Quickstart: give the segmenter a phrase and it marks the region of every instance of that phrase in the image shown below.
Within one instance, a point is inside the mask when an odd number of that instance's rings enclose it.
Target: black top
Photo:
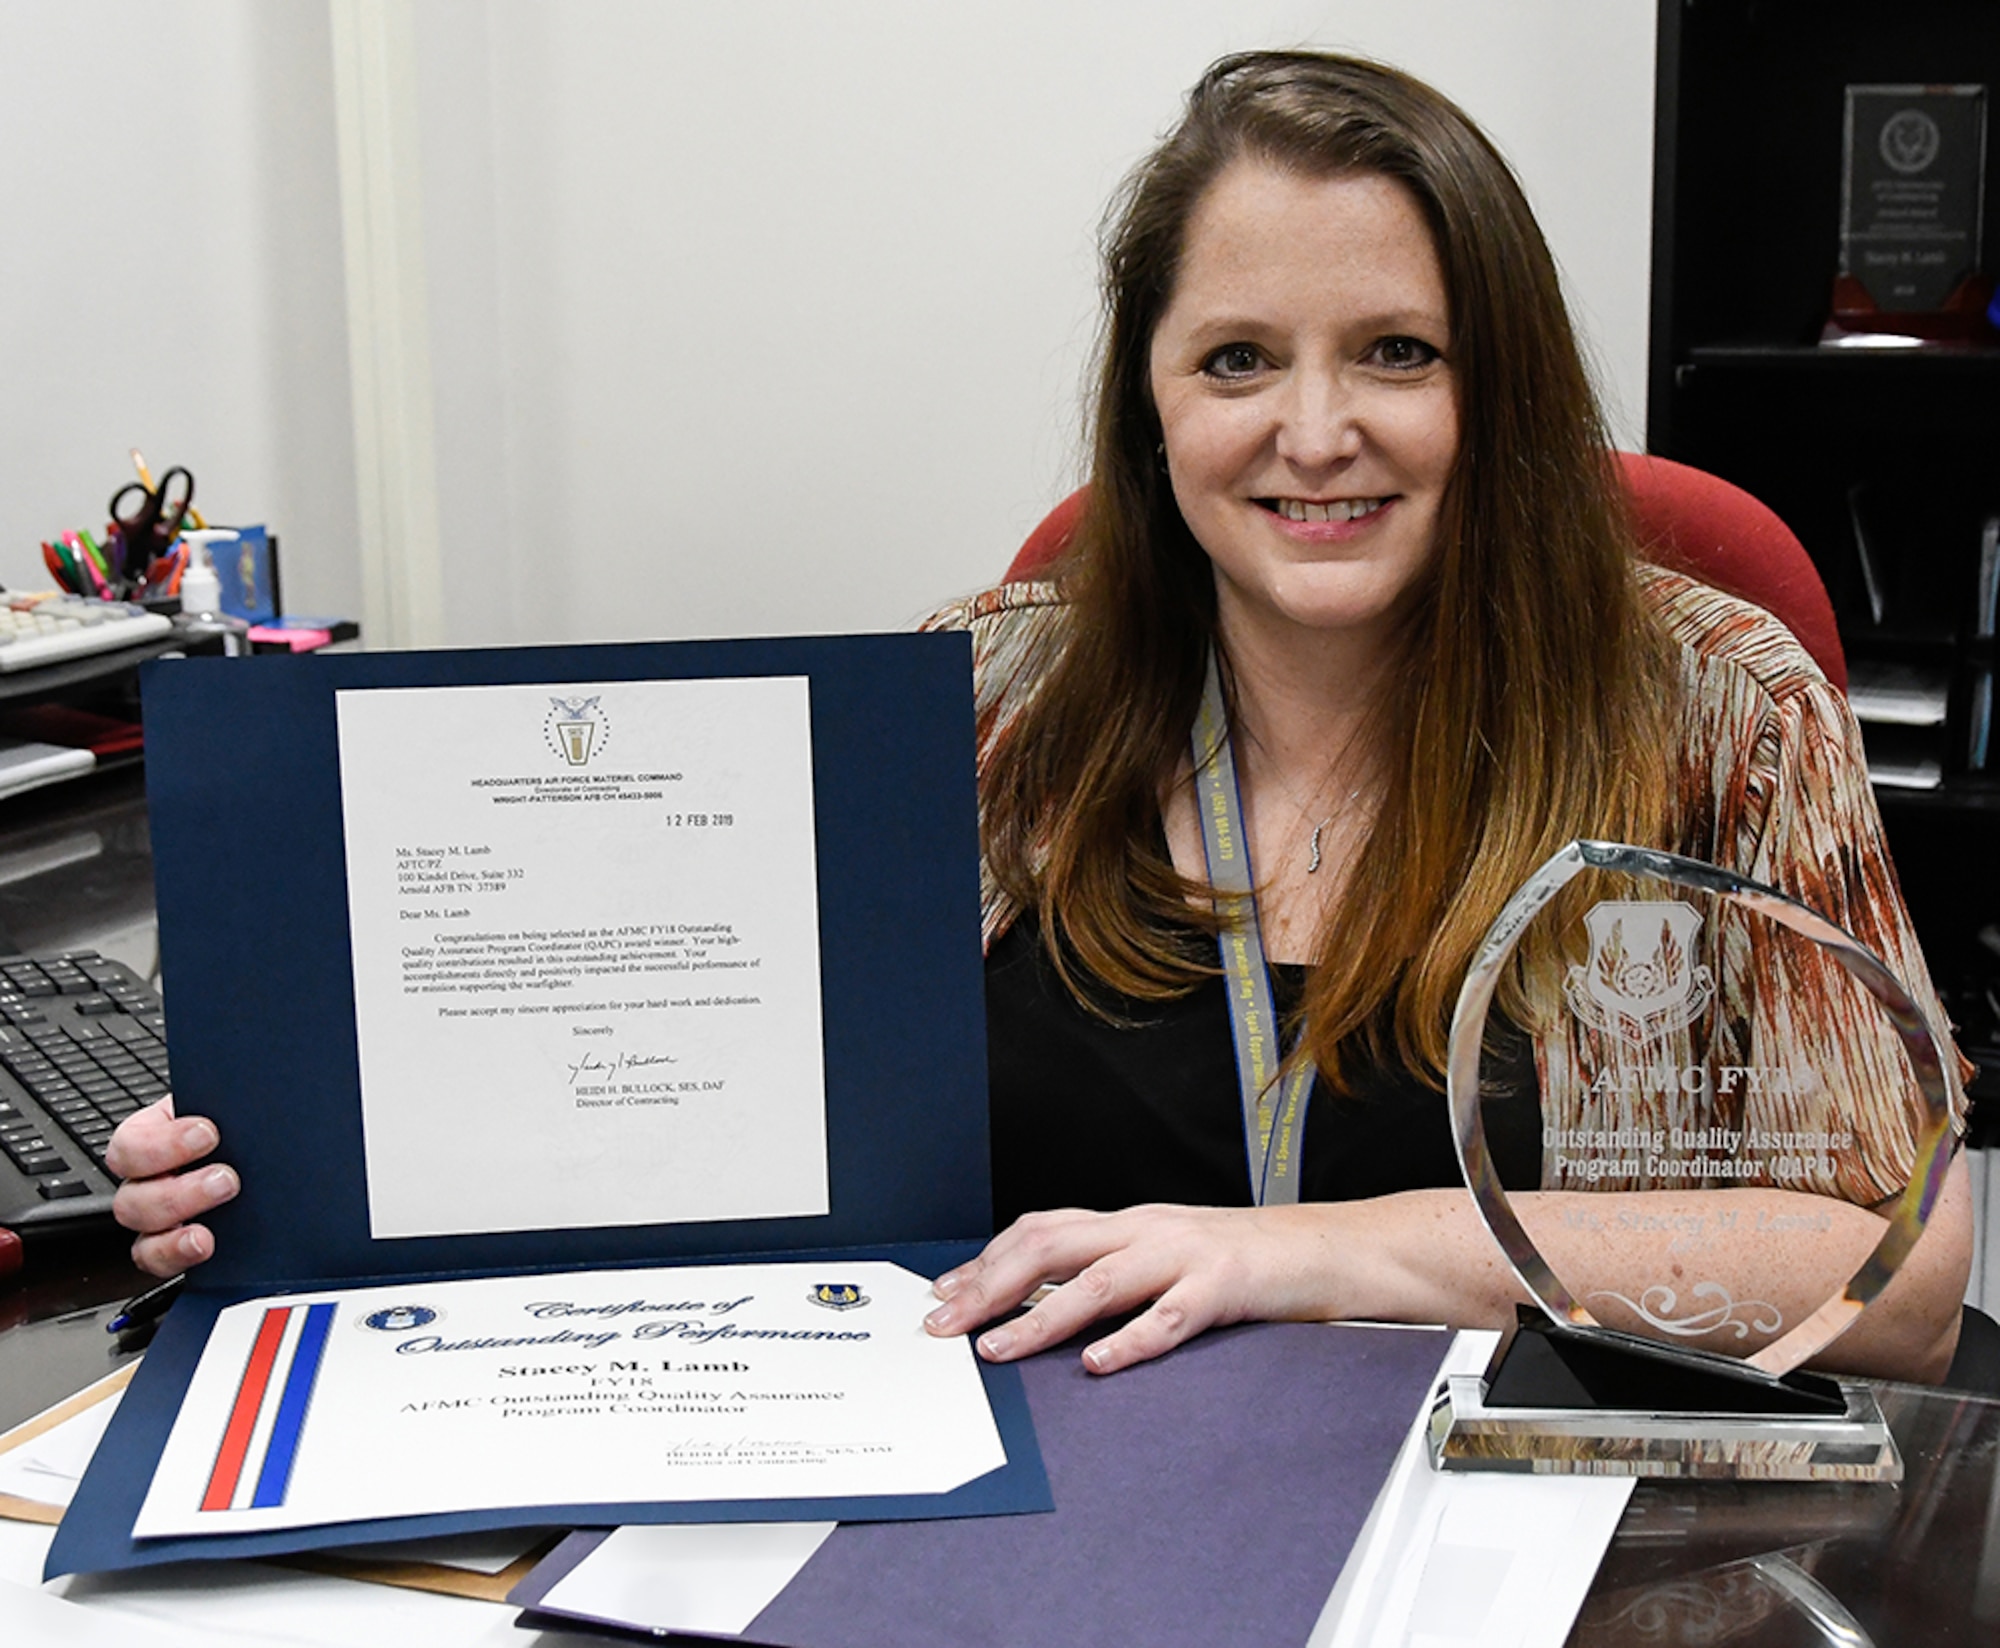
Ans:
[[[994,944],[985,963],[995,1218],[1001,1227],[1026,1211],[1062,1207],[1113,1210],[1142,1202],[1245,1206],[1251,1199],[1239,1085],[1223,980],[1214,976],[1183,997],[1164,1003],[1137,1002],[1106,992],[1100,999],[1122,1023],[1107,1022],[1079,1004],[1055,975],[1030,912]],[[1338,1096],[1316,1081],[1305,1126],[1302,1200],[1333,1201],[1462,1184],[1444,1095],[1408,1071],[1355,1057],[1348,1071],[1350,1092]],[[1508,1188],[1534,1188],[1540,1172],[1539,1121],[1531,1046],[1516,1033],[1486,1068],[1506,1096],[1483,1112],[1488,1142]],[[1283,1019],[1299,1005],[1307,968],[1279,963],[1271,968],[1275,1006]]]

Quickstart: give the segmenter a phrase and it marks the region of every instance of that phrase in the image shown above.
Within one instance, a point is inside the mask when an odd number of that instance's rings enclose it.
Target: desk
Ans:
[[[1882,1404],[1907,1458],[1908,1478],[1900,1487],[1823,1485],[1643,1484],[1638,1488],[1570,1640],[1578,1648],[1727,1643],[1734,1648],[1801,1648],[1830,1642],[1944,1648],[1993,1642],[2000,1625],[2000,1404],[1902,1387],[1885,1387]],[[211,1642],[264,1641],[272,1608],[298,1611],[298,1626],[286,1640],[330,1647],[405,1640],[507,1642],[533,1648],[538,1638],[505,1629],[513,1611],[497,1605],[403,1593],[247,1563],[203,1579],[198,1569],[180,1568],[69,1582],[69,1592],[110,1618],[138,1614],[201,1627]],[[30,1584],[49,1530],[0,1525],[0,1579]],[[1863,1635],[1828,1634],[1813,1623],[1813,1609],[1836,1630],[1850,1616]],[[214,1587],[216,1613],[206,1613],[204,1586]]]
[[[1904,1453],[1907,1475],[1902,1485],[1719,1484],[1642,1484],[1637,1488],[1570,1641],[1584,1648],[1630,1644],[1730,1643],[1734,1648],[1849,1641],[1942,1648],[2000,1641],[2000,1403],[1904,1386],[1882,1387],[1883,1410]],[[1794,1576],[1770,1558],[1782,1558],[1845,1608],[1868,1634],[1863,1640],[1827,1634],[1810,1624]]]
[[[6,1431],[138,1356],[137,1348],[123,1347],[104,1329],[122,1304],[152,1281],[132,1266],[123,1240],[110,1238],[67,1249],[51,1261],[32,1256],[26,1276],[0,1284],[0,1431]]]

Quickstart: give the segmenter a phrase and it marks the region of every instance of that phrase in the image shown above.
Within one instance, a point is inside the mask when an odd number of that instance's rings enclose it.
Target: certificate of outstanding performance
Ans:
[[[808,680],[773,677],[346,690],[335,695],[370,1230],[377,1238],[817,1215],[829,1210]]]
[[[888,1262],[666,1268],[414,1283],[246,1300],[218,1315],[133,1530],[137,1538],[241,1532],[478,1509],[595,1504],[820,1499],[947,1492],[1007,1462],[968,1341],[927,1335],[921,1318],[935,1303],[926,1280]]]

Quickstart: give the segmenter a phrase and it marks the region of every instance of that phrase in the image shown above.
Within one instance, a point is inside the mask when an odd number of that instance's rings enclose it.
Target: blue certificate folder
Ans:
[[[211,1324],[225,1304],[285,1290],[530,1271],[820,1256],[887,1259],[928,1275],[970,1256],[991,1226],[969,640],[958,634],[158,661],[143,674],[149,800],[164,977],[171,982],[170,1047],[179,1110],[214,1116],[245,1188],[209,1218],[219,1249],[163,1323],[62,1525],[47,1562],[50,1576],[204,1557],[263,1555],[469,1529],[650,1521],[919,1518],[1047,1510],[1052,1502],[1016,1370],[981,1367],[1009,1463],[947,1495],[859,1500],[532,1507],[217,1537],[134,1541],[130,1531]],[[809,679],[830,1205],[825,1216],[376,1240],[368,1219],[334,694],[371,688],[801,675]]]

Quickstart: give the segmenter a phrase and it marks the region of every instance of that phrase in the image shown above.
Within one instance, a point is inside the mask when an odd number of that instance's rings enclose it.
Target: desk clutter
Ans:
[[[139,450],[130,452],[135,476],[111,492],[104,527],[62,530],[40,543],[41,558],[56,588],[0,592],[0,800],[141,757],[143,748],[134,670],[148,658],[171,653],[300,653],[358,639],[359,624],[341,617],[286,614],[281,597],[278,538],[265,525],[211,526],[195,505],[192,471],[178,464],[155,476]]]
[[[194,476],[178,464],[156,477],[137,448],[130,454],[136,478],[116,487],[107,504],[108,521],[97,534],[86,528],[59,531],[40,545],[42,561],[59,588],[54,593],[12,596],[13,627],[42,644],[17,653],[7,642],[8,621],[0,619],[0,671],[124,645],[162,631],[117,624],[142,616],[204,618],[218,623],[249,650],[261,641],[267,650],[300,651],[358,637],[358,625],[346,618],[285,616],[279,583],[277,538],[264,525],[212,526],[194,505]],[[49,635],[93,630],[95,645],[70,640],[68,651],[47,646]]]
[[[902,1523],[793,1522],[496,1530],[482,1534],[347,1546],[291,1560],[307,1572],[233,1564],[206,1569],[213,1596],[267,1587],[268,1623],[293,1642],[416,1640],[422,1619],[437,1633],[478,1620],[630,1640],[690,1633],[773,1648],[928,1648],[937,1643],[1043,1644],[1136,1639],[1162,1645],[1240,1641],[1331,1648],[1414,1640],[1446,1610],[1461,1629],[1437,1637],[1488,1648],[1553,1648],[1564,1640],[1633,1487],[1631,1479],[1437,1476],[1425,1463],[1420,1412],[1439,1373],[1479,1367],[1491,1351],[1491,1334],[1265,1323],[1221,1331],[1110,1381],[1085,1374],[1071,1344],[1025,1364],[1026,1386],[1058,1499],[1052,1514]],[[61,1519],[125,1392],[126,1368],[0,1438],[0,1548],[0,1631],[25,1597],[26,1557]],[[116,1583],[57,1581],[39,1599],[52,1624],[209,1627],[230,1638],[248,1635],[249,1619],[221,1629],[186,1570]],[[1246,1416],[1233,1394],[1303,1377],[1324,1397],[1290,1426],[1286,1447],[1245,1466]],[[463,1600],[453,1606],[407,1594],[414,1590]]]

